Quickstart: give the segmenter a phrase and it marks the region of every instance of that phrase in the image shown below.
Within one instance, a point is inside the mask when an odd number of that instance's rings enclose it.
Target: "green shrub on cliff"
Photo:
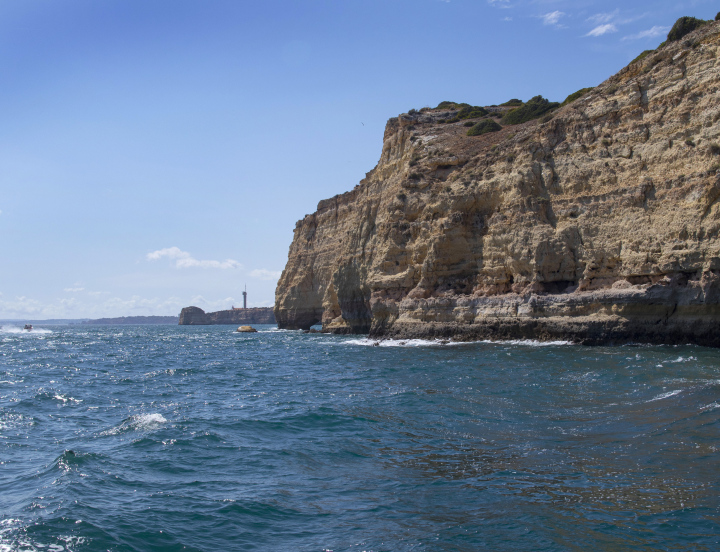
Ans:
[[[583,88],[570,95],[562,102],[561,106],[564,106],[575,101],[587,93],[594,89],[594,87],[586,87],[588,88]]]
[[[443,109],[445,110],[454,109],[458,110],[454,117],[444,120],[438,121],[441,123],[454,123],[463,120],[479,118],[488,114],[487,110],[480,106],[475,106],[465,103],[459,103],[447,101],[443,101],[434,109]]]
[[[518,99],[512,99],[508,101],[499,105],[502,107],[518,107],[523,105],[522,101]]]
[[[482,117],[488,114],[488,111],[482,107],[478,106],[468,106],[461,109],[455,117],[460,120],[476,118]]]
[[[470,136],[475,136],[484,134],[492,132],[497,132],[503,128],[496,122],[490,119],[484,119],[476,124],[468,130],[467,135]]]
[[[532,98],[522,106],[512,110],[505,114],[502,120],[503,124],[513,125],[520,124],[541,117],[552,110],[560,106],[559,102],[551,102],[539,95]]]
[[[703,20],[692,17],[681,17],[676,22],[668,34],[667,39],[668,42],[679,41],[685,36],[708,22]]]
[[[715,21],[720,21],[720,12],[718,12],[718,13],[715,17]]]
[[[648,56],[650,54],[654,52],[656,50],[645,50],[634,59],[632,60],[631,64],[641,60]]]
[[[460,103],[448,101],[442,101],[435,109],[458,109],[468,108],[472,107],[469,103]]]

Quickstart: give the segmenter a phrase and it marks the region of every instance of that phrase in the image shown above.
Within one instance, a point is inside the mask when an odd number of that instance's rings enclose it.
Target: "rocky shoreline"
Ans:
[[[402,305],[407,312],[415,312],[415,317],[408,316],[387,327],[373,327],[369,334],[372,338],[413,339],[449,339],[453,341],[502,340],[530,339],[544,341],[565,340],[587,345],[638,343],[667,344],[671,345],[692,343],[720,348],[720,333],[718,327],[720,312],[717,286],[702,290],[699,285],[684,289],[668,284],[651,286],[647,289],[636,289],[590,292],[562,295],[505,296],[470,300],[460,304],[450,303],[444,307],[424,301],[412,301]],[[464,317],[468,322],[457,322],[459,316]],[[430,318],[423,313],[432,313]]]

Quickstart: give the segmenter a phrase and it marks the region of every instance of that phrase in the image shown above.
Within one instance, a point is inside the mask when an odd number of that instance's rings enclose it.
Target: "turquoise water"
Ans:
[[[353,551],[517,551],[720,550],[720,351],[696,347],[629,346],[609,348],[527,343],[445,345],[391,342],[376,346],[364,339],[278,331],[267,325],[258,334],[238,334],[230,327],[128,326],[58,326],[27,334],[6,326],[0,332],[0,551],[170,551],[174,550]]]

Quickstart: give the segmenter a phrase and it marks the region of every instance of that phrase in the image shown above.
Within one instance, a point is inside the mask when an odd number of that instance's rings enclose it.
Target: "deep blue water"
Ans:
[[[265,327],[257,334],[237,334],[228,326],[58,326],[28,334],[6,326],[0,333],[0,551],[260,550],[265,551],[527,551],[720,550],[720,351],[696,347],[627,346],[614,348],[526,344],[399,345],[374,347],[356,338],[284,332]]]

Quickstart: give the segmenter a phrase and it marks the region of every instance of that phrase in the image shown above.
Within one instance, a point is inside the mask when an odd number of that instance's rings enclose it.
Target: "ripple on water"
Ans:
[[[0,552],[42,550],[301,550],[435,552],[450,550],[715,550],[720,539],[718,528],[717,428],[720,424],[720,351],[693,347],[581,347],[562,342],[517,341],[464,343],[365,339],[262,328],[250,338],[239,338],[232,327],[59,327],[37,340],[17,332],[3,332],[0,375]]]
[[[138,414],[130,416],[114,427],[99,433],[103,436],[116,435],[127,432],[134,431],[151,431],[159,428],[168,421],[162,414],[156,413]]]

